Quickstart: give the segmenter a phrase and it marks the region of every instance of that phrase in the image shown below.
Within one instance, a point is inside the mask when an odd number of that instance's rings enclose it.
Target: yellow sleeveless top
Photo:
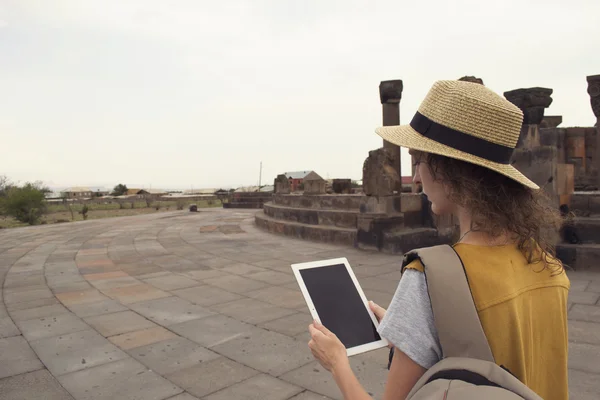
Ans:
[[[568,341],[567,300],[570,283],[566,273],[554,276],[540,264],[528,264],[520,250],[515,246],[482,246],[459,243],[453,247],[463,261],[474,300],[481,322],[497,364],[503,366],[545,400],[568,399]],[[423,267],[419,260],[415,260],[406,267],[423,272]]]

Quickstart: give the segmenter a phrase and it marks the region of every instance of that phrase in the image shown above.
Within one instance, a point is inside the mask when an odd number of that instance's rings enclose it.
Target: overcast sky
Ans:
[[[382,145],[374,130],[382,122],[378,88],[380,80],[401,79],[405,82],[400,121],[407,124],[434,81],[472,75],[482,78],[487,86],[499,93],[516,88],[540,86],[554,89],[553,103],[545,115],[563,115],[563,126],[592,126],[595,122],[587,92],[586,75],[600,74],[600,0],[409,1],[251,0],[191,1],[122,0],[104,1],[0,0],[0,172],[15,181],[41,180],[52,186],[124,184],[157,188],[191,188],[258,184],[259,164],[263,162],[263,183],[272,181],[279,172],[313,169],[324,177],[362,179],[362,165],[369,151]],[[410,171],[410,161],[404,156],[403,170]]]

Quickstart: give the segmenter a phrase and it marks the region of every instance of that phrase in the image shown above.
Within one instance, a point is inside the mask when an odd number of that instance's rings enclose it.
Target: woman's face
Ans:
[[[432,207],[432,212],[437,215],[445,215],[453,213],[455,206],[448,197],[448,193],[443,182],[434,179],[432,173],[431,169],[427,162],[427,153],[411,150],[408,152],[412,155],[413,159],[415,174],[413,178],[413,183],[422,185],[423,192],[431,203]]]

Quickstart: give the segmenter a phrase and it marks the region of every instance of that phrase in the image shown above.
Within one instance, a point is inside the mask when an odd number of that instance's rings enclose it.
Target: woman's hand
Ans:
[[[372,301],[369,301],[369,306],[371,310],[374,314],[377,319],[378,323],[379,322],[383,319],[386,312],[386,309],[383,308]]]
[[[324,326],[315,320],[308,328],[312,338],[309,342],[308,345],[313,355],[320,363],[324,368],[333,373],[335,369],[343,368],[349,365],[346,349],[342,342],[330,331]]]

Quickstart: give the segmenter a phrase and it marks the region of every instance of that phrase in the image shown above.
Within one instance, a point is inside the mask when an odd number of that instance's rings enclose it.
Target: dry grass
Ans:
[[[88,220],[158,213],[177,210],[177,201],[161,201],[152,203],[153,206],[148,208],[145,202],[135,202],[135,208],[132,209],[130,203],[124,205],[128,208],[120,209],[119,203],[105,204],[99,204],[89,203]],[[48,213],[41,218],[42,224],[50,224],[66,222],[72,222],[71,213],[67,205],[61,204],[53,204],[48,206]],[[186,204],[184,210],[188,209],[190,204],[196,204],[199,208],[205,208],[222,207],[221,201],[213,200],[210,205],[208,200],[185,200]],[[0,229],[28,226],[28,224],[22,223],[11,217],[4,216],[0,216]],[[74,221],[82,221],[83,217],[80,211],[84,205],[80,204],[72,204]],[[157,203],[160,203],[160,209],[156,209]]]

